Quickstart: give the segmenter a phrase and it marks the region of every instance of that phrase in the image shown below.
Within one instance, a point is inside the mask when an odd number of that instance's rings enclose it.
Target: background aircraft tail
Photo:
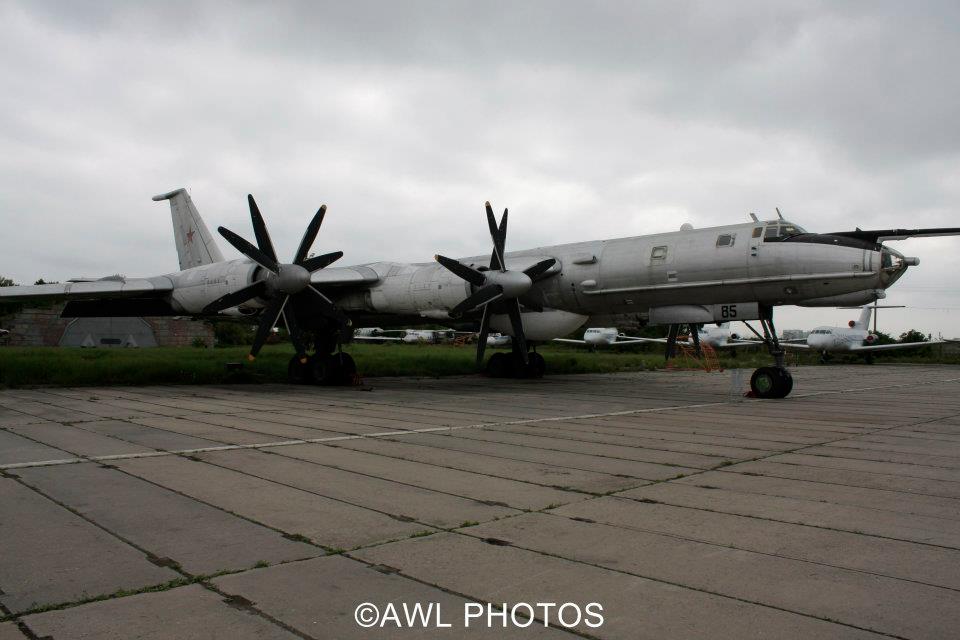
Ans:
[[[223,256],[185,189],[181,188],[170,192],[154,196],[153,201],[169,200],[180,269],[184,270],[203,265],[225,261]]]
[[[869,325],[871,317],[871,314],[873,310],[873,306],[868,305],[863,307],[858,321],[855,323],[854,328],[869,329]]]

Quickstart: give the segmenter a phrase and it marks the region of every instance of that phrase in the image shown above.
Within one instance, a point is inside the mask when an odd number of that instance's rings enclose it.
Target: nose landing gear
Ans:
[[[773,322],[773,314],[772,307],[762,307],[760,322],[763,333],[761,334],[748,323],[744,322],[747,327],[763,341],[775,362],[774,366],[761,367],[754,371],[750,384],[752,393],[754,397],[769,399],[784,398],[792,391],[793,385],[792,376],[785,366],[785,352],[778,340]]]

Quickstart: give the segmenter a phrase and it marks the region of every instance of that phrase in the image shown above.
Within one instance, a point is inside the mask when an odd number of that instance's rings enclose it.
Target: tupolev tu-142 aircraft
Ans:
[[[917,261],[883,244],[887,241],[920,236],[959,235],[960,228],[861,230],[815,234],[781,218],[763,222],[751,213],[751,222],[698,229],[685,224],[679,231],[618,239],[598,240],[506,252],[508,210],[497,220],[488,202],[485,210],[492,246],[490,255],[451,259],[438,254],[431,263],[378,262],[346,267],[330,267],[343,253],[309,254],[326,212],[325,204],[315,213],[290,263],[280,262],[253,196],[247,196],[256,244],[221,226],[217,231],[245,257],[226,261],[184,188],[153,197],[170,202],[180,271],[147,278],[80,279],[60,284],[0,288],[0,301],[37,298],[65,299],[64,317],[170,315],[259,317],[259,323],[249,358],[256,357],[272,328],[284,322],[296,352],[288,367],[293,381],[338,384],[356,372],[354,361],[340,347],[352,338],[351,324],[434,323],[455,319],[478,322],[477,363],[481,368],[490,330],[512,335],[512,351],[494,353],[484,367],[488,375],[500,377],[541,377],[546,369],[543,357],[535,351],[535,344],[566,335],[583,325],[591,314],[647,313],[651,324],[686,325],[757,319],[775,365],[757,369],[750,380],[754,395],[767,398],[786,397],[793,385],[773,323],[773,308],[780,305],[845,306],[873,303]]]

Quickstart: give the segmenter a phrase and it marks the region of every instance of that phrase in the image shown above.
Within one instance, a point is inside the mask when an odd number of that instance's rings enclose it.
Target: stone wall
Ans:
[[[25,308],[17,313],[0,317],[0,327],[9,330],[10,334],[4,338],[2,343],[11,346],[57,346],[67,326],[74,318],[60,318],[63,304],[56,304],[45,308]],[[143,319],[152,327],[158,346],[192,346],[198,337],[209,347],[214,346],[214,336],[212,327],[205,323],[187,318],[167,317],[147,317]]]

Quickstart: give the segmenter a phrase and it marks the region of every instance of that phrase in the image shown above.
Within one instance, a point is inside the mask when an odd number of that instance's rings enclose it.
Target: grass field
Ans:
[[[40,348],[0,347],[0,387],[134,385],[159,384],[193,384],[286,382],[287,362],[294,352],[288,344],[266,346],[254,363],[246,363],[247,347],[214,348],[89,349],[52,347]],[[475,349],[470,346],[383,344],[350,344],[347,350],[357,362],[359,372],[365,377],[392,376],[412,376],[431,377],[474,373]],[[547,374],[594,373],[646,370],[665,367],[661,351],[598,351],[593,353],[577,348],[550,345],[538,349],[547,360]],[[720,363],[726,368],[743,367],[750,368],[770,364],[770,358],[764,351],[741,352],[737,357],[721,356]],[[887,355],[878,357],[876,362],[939,362],[960,364],[958,355],[941,356],[936,346],[930,355]],[[805,354],[798,359],[793,355],[788,362],[798,364],[816,364],[816,356]],[[228,371],[226,363],[244,363],[241,370]],[[836,358],[838,362],[859,362],[855,357]]]

